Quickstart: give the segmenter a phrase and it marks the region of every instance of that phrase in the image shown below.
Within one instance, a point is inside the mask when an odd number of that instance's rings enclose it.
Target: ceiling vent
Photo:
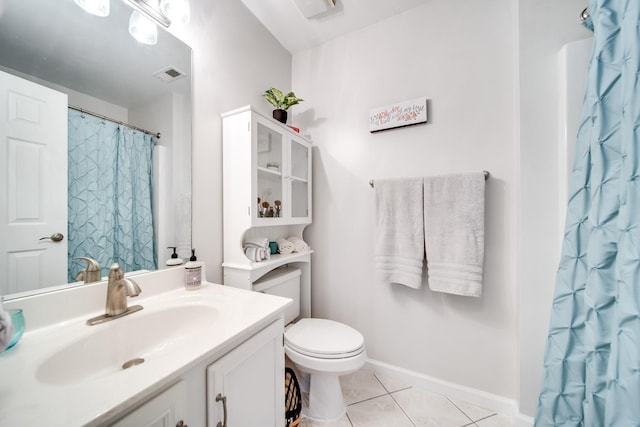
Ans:
[[[174,67],[168,67],[153,74],[153,76],[161,80],[166,83],[172,82],[185,76],[186,74],[178,69]]]
[[[328,11],[334,7],[336,3],[336,0],[293,0],[296,5],[302,14],[306,18],[311,18]]]

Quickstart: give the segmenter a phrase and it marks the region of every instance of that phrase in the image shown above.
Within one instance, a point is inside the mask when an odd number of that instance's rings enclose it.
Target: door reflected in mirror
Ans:
[[[83,256],[96,259],[105,271],[113,261],[128,265],[129,270],[149,270],[165,264],[171,253],[167,246],[177,246],[179,257],[188,256],[191,245],[191,49],[162,28],[158,28],[158,42],[152,46],[139,43],[129,35],[128,22],[132,9],[123,2],[112,1],[109,17],[99,17],[87,13],[71,1],[57,2],[49,0],[5,0],[0,9],[0,117],[1,163],[6,173],[0,180],[0,197],[3,212],[0,226],[1,258],[0,294],[7,299],[26,293],[49,291],[70,282],[87,266],[85,261],[69,261],[71,257]],[[93,122],[74,136],[72,146],[82,153],[81,160],[70,155],[70,138],[77,130],[71,117],[89,116]],[[143,198],[149,206],[149,212],[133,206],[120,208],[117,202],[126,197]],[[148,166],[143,161],[144,145],[134,145],[133,151],[117,154],[118,147],[131,143],[136,134],[140,144],[147,144]],[[116,143],[97,139],[97,127],[106,127]],[[132,219],[136,227],[147,228],[144,237],[137,230],[124,225],[124,219]],[[124,246],[107,250],[107,240],[119,239]],[[124,179],[124,169],[145,173]],[[82,192],[74,187],[84,179]],[[56,233],[64,236],[63,240],[50,238]],[[128,183],[121,188],[118,180]],[[84,234],[78,239],[80,227]]]

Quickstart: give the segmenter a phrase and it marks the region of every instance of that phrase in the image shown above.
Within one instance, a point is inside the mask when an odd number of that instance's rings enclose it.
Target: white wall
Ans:
[[[558,255],[558,224],[557,187],[557,51],[568,41],[589,36],[577,23],[577,16],[585,5],[583,0],[456,1],[436,0],[405,14],[294,57],[292,75],[290,56],[237,0],[192,0],[192,22],[186,27],[172,26],[171,31],[194,48],[194,136],[193,140],[194,244],[207,266],[209,280],[221,282],[222,243],[220,113],[250,102],[270,113],[260,94],[267,86],[291,87],[307,101],[294,109],[293,123],[305,129],[315,141],[314,222],[305,236],[313,245],[314,315],[325,316],[351,324],[364,332],[371,357],[409,369],[519,400],[522,413],[533,415],[541,375],[542,357]],[[371,242],[373,195],[367,180],[395,176],[412,176],[485,169],[492,173],[487,189],[487,242],[484,297],[474,300],[388,286],[374,281]],[[430,124],[370,135],[367,126],[369,108],[422,95],[430,98]]]
[[[206,262],[207,280],[222,283],[222,174],[221,113],[250,103],[264,113],[269,115],[271,110],[261,95],[267,87],[274,86],[287,89],[291,82],[291,56],[238,0],[191,0],[191,22],[187,26],[171,25],[170,31],[193,48],[193,136],[192,155],[193,181],[192,185],[193,201],[193,243],[199,260]]]
[[[172,252],[167,247],[172,246],[179,247],[180,218],[179,211],[181,196],[184,193],[190,194],[191,181],[190,176],[184,177],[191,172],[191,143],[183,143],[191,140],[190,106],[176,106],[176,97],[179,101],[183,96],[169,93],[161,96],[145,104],[129,110],[129,123],[144,129],[160,133],[161,137],[156,140],[156,146],[153,151],[153,172],[154,176],[153,203],[154,222],[158,268],[165,268],[165,263]],[[190,253],[188,247],[178,254],[183,258]]]
[[[7,72],[33,82],[58,91],[67,94],[69,105],[82,108],[126,123],[128,120],[128,108],[113,104],[105,101],[48,81],[0,65],[0,69]]]
[[[578,15],[587,4],[582,0],[519,0],[519,52],[520,138],[519,159],[520,178],[519,197],[519,243],[518,247],[519,267],[519,351],[520,355],[519,378],[519,397],[521,414],[534,415],[542,373],[544,347],[548,330],[550,310],[560,251],[560,238],[564,224],[559,218],[558,193],[559,173],[566,173],[558,170],[558,147],[561,143],[559,124],[559,53],[563,45],[570,41],[589,37],[590,33],[579,25]]]
[[[310,135],[314,143],[314,222],[304,235],[316,252],[312,256],[312,315],[343,321],[364,333],[370,358],[448,381],[515,399],[517,389],[516,232],[516,103],[515,8],[511,0],[460,1],[435,0],[394,18],[293,56],[293,90],[306,101],[295,108],[292,123]],[[478,299],[454,296],[377,282],[373,272],[373,191],[368,184],[369,179],[420,176],[483,170],[491,171],[486,193],[486,252],[483,296]],[[368,115],[371,108],[425,95],[429,100],[429,124],[372,134],[368,133]]]

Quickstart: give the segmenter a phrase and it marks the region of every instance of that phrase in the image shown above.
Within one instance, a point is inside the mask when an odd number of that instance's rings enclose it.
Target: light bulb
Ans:
[[[110,0],[74,0],[76,4],[89,13],[97,16],[104,17],[108,16],[110,12]]]
[[[189,0],[160,0],[160,7],[161,13],[168,17],[171,21],[175,21],[179,22],[183,24],[187,24],[190,19],[190,9]]]
[[[158,36],[156,24],[136,10],[134,10],[131,15],[129,22],[129,32],[135,39],[144,44],[151,45],[156,45]]]

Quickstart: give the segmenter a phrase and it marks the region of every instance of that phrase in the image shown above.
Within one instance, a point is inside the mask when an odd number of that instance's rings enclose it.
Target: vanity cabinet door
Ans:
[[[180,381],[149,401],[139,407],[110,426],[115,427],[167,427],[182,426],[187,427],[189,421],[185,419],[186,413],[186,393],[184,381]]]
[[[284,425],[284,356],[282,340],[284,324],[281,318],[218,360],[207,368],[207,418],[209,427],[225,426],[259,426],[263,427]]]

